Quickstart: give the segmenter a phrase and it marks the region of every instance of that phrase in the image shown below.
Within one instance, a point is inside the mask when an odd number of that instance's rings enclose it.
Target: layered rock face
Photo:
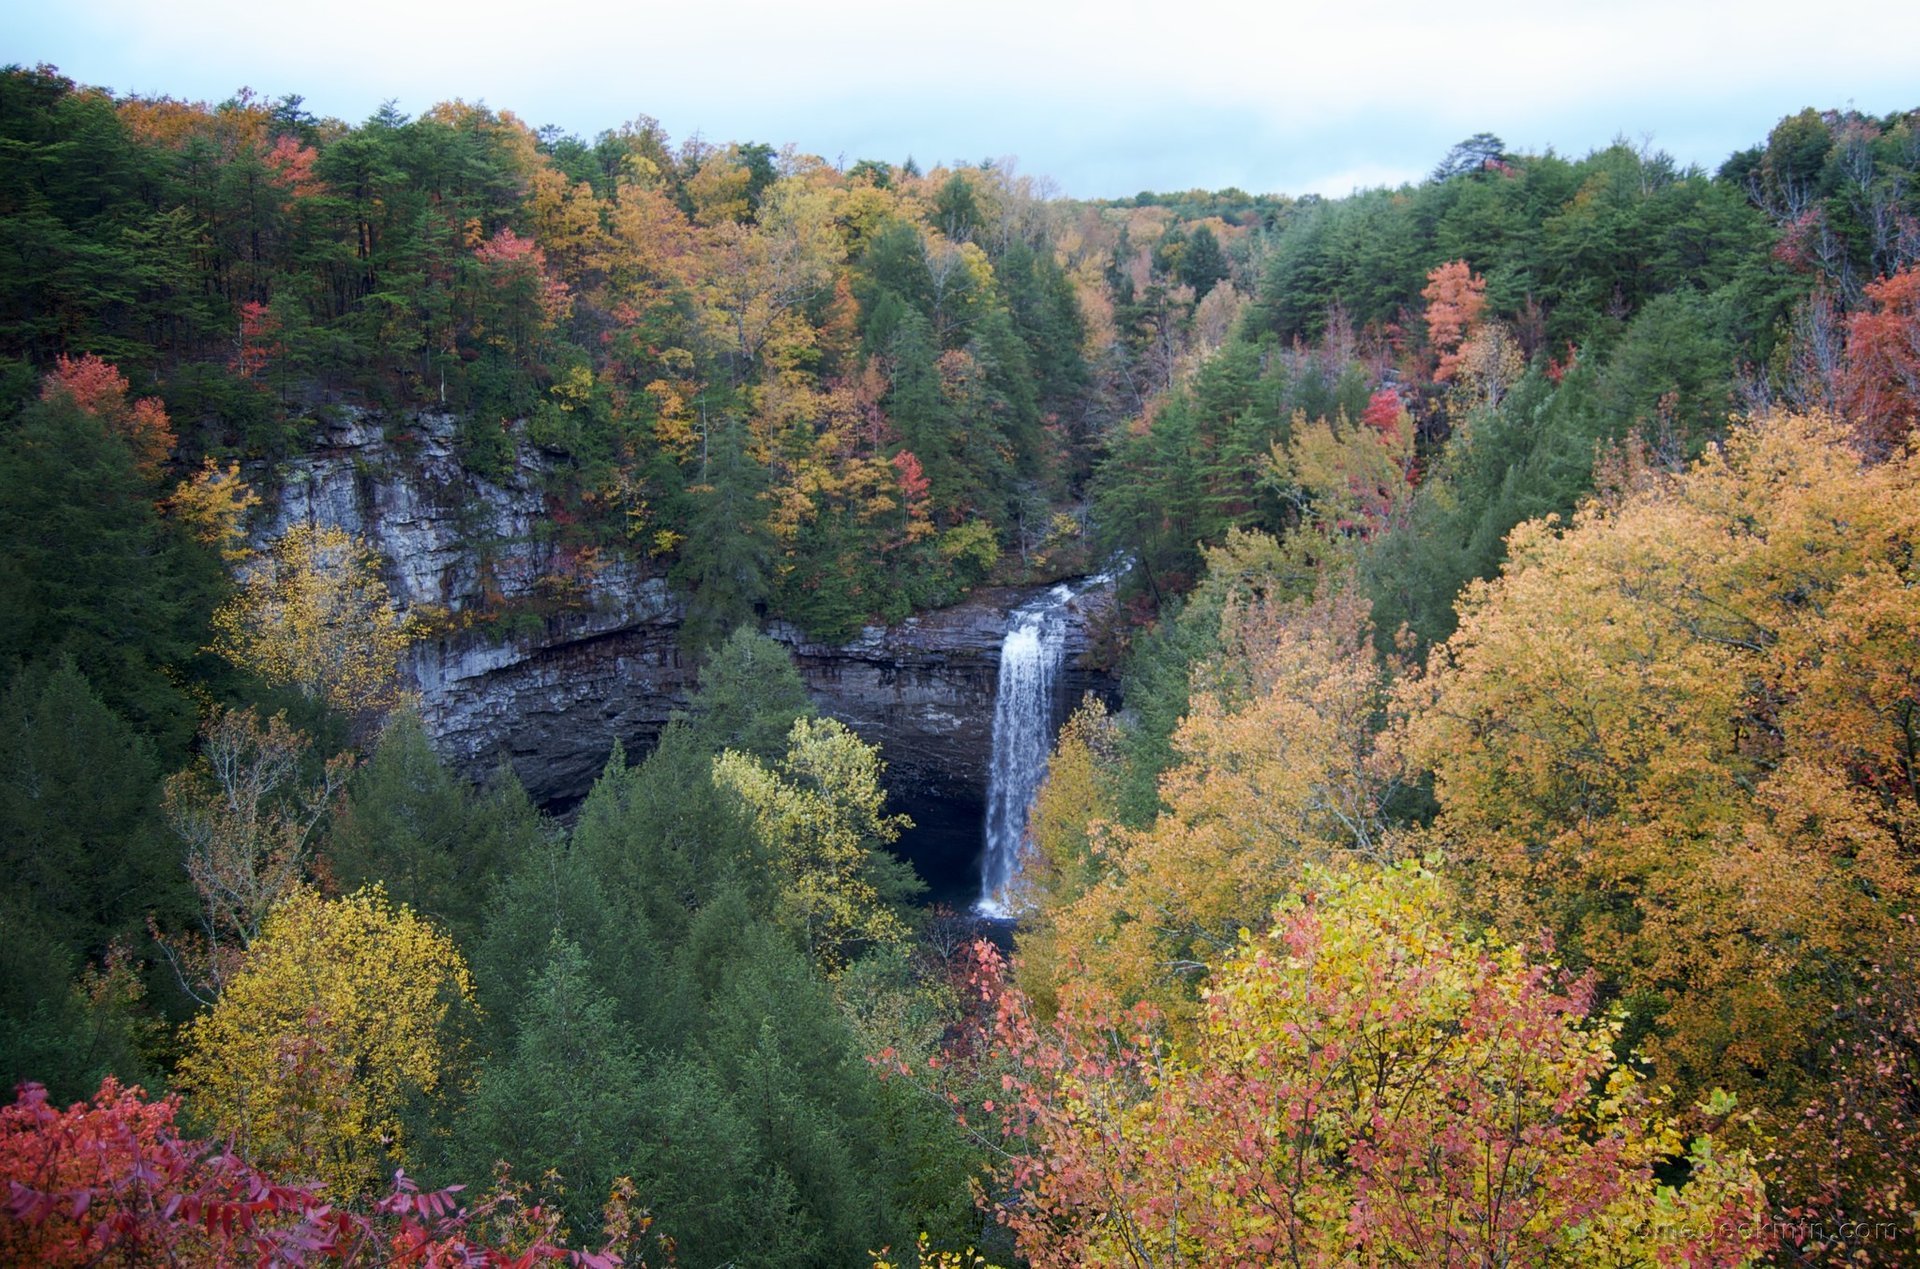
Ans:
[[[824,712],[847,723],[867,739],[881,743],[895,786],[923,796],[985,802],[995,688],[1008,614],[1045,587],[983,588],[955,606],[908,619],[893,627],[868,627],[857,640],[840,646],[808,642],[798,631],[777,622],[770,633],[789,645],[812,694]],[[1071,615],[1067,635],[1068,664],[1058,688],[1064,701],[1077,701],[1085,691],[1111,692],[1110,679],[1086,665],[1090,622],[1111,600],[1110,590],[1086,594]]]
[[[575,588],[574,601],[548,615],[454,630],[416,644],[401,669],[446,760],[475,779],[508,761],[537,802],[563,808],[585,794],[616,740],[643,753],[694,686],[695,666],[677,640],[683,605],[662,579],[621,563],[583,574],[546,540],[542,459],[530,454],[498,485],[463,472],[452,450],[453,419],[430,414],[408,416],[396,442],[376,415],[342,409],[313,450],[277,474],[281,495],[265,534],[275,536],[298,522],[342,527],[369,540],[387,559],[389,584],[399,602],[459,615],[491,602],[535,601],[557,576]],[[898,794],[971,802],[984,801],[995,680],[1007,613],[1036,592],[1028,587],[980,590],[958,605],[887,627],[870,627],[847,645],[822,645],[782,622],[768,631],[787,644],[820,708],[881,745],[889,766],[888,785]],[[1068,667],[1060,688],[1067,701],[1113,685],[1086,665],[1089,620],[1111,596],[1096,590],[1084,596],[1068,627]]]

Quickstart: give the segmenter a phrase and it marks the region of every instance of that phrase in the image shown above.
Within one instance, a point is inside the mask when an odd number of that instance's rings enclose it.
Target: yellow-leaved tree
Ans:
[[[1434,772],[1440,830],[1461,868],[1462,892],[1482,915],[1519,937],[1547,927],[1628,1000],[1662,1077],[1691,1092],[1721,1084],[1770,1118],[1793,1165],[1784,1199],[1814,1203],[1823,1195],[1855,1217],[1912,1210],[1906,1175],[1920,1132],[1920,1072],[1909,992],[1886,986],[1887,966],[1911,965],[1920,945],[1913,921],[1920,881],[1920,452],[1871,463],[1853,447],[1851,429],[1831,417],[1782,415],[1741,424],[1723,446],[1677,477],[1641,469],[1567,522],[1537,521],[1513,531],[1504,575],[1465,592],[1458,633],[1433,656],[1427,678],[1405,687],[1411,754]]]
[[[451,939],[375,886],[334,900],[300,888],[274,910],[212,1010],[189,1025],[178,1077],[194,1112],[256,1164],[274,1175],[318,1178],[337,1199],[349,1199],[381,1184],[390,1168],[405,1164],[411,1144],[403,1110],[431,1102],[459,1083],[465,1059],[465,1029],[474,1016],[473,988],[464,959]]]
[[[1266,460],[1263,481],[1294,505],[1304,521],[1329,534],[1370,534],[1393,522],[1410,503],[1412,488],[1407,479],[1414,452],[1414,424],[1396,395],[1390,391],[1378,394],[1362,420],[1350,423],[1343,412],[1333,420],[1323,418],[1309,421],[1303,412],[1295,411],[1286,442],[1275,441]]]
[[[1120,724],[1100,699],[1090,693],[1061,729],[1048,760],[1046,777],[1031,806],[1017,885],[1024,919],[1018,936],[1019,956],[1014,968],[1021,986],[1043,1009],[1051,1010],[1057,1002],[1056,987],[1071,978],[1070,950],[1061,943],[1052,914],[1082,897],[1104,876],[1103,840],[1118,817],[1119,781],[1124,770]]]
[[[1303,869],[1264,936],[1243,935],[1215,972],[1198,1025],[1169,1039],[1151,1007],[1121,1010],[1084,983],[1073,984],[1054,1018],[1043,1019],[999,980],[997,958],[987,951],[976,987],[996,1008],[975,1045],[994,1054],[1005,1074],[986,1110],[1006,1129],[997,1212],[1035,1269],[1099,1266],[1525,1266],[1535,1269],[1747,1264],[1769,1244],[1761,1183],[1749,1157],[1703,1136],[1686,1143],[1658,1094],[1618,1053],[1619,1021],[1595,1009],[1592,983],[1531,962],[1522,949],[1471,936],[1456,924],[1442,880],[1405,863]]]
[[[213,458],[206,458],[201,469],[177,485],[165,504],[170,515],[183,524],[196,539],[217,551],[228,564],[238,564],[247,558],[244,525],[246,518],[260,503],[260,499],[240,477],[239,464],[230,462],[223,468]]]
[[[786,754],[772,767],[731,749],[713,759],[713,782],[737,795],[749,810],[755,832],[781,879],[780,913],[800,933],[810,957],[830,972],[845,965],[856,948],[878,944],[905,945],[908,931],[894,905],[919,889],[910,869],[885,850],[911,822],[906,817],[886,814],[878,750],[835,719],[802,719],[793,723]]]
[[[235,596],[215,613],[212,650],[270,683],[288,686],[349,716],[363,716],[391,705],[396,697],[395,672],[398,658],[415,635],[415,624],[397,609],[380,574],[377,556],[364,542],[340,528],[299,525],[289,529],[243,579]]]
[[[1366,602],[1350,590],[1329,590],[1314,598],[1230,601],[1222,617],[1223,654],[1196,670],[1189,713],[1173,735],[1177,761],[1160,779],[1161,814],[1145,829],[1097,825],[1091,844],[1092,880],[1075,880],[1073,897],[1048,904],[1039,920],[1045,959],[1057,974],[1097,983],[1122,1000],[1154,999],[1178,1017],[1194,1011],[1194,985],[1236,944],[1243,927],[1260,927],[1306,864],[1350,857],[1387,858],[1394,850],[1386,835],[1382,806],[1398,782],[1398,758],[1376,738],[1375,723],[1385,699],[1385,673],[1374,655]],[[1041,797],[1040,827],[1053,842],[1054,801],[1066,793],[1055,787]],[[1069,760],[1062,774],[1075,774],[1081,764]]]

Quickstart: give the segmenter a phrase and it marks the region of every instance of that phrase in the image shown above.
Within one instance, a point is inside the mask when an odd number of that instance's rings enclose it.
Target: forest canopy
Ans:
[[[464,100],[347,123],[245,92],[217,104],[114,94],[19,65],[0,72],[0,1057],[16,1100],[0,1113],[0,1258],[63,1265],[119,1260],[806,1265],[1900,1264],[1920,1253],[1920,991],[1916,987],[1920,755],[1920,115],[1805,110],[1711,172],[1622,141],[1577,158],[1469,136],[1419,182],[1331,199],[1206,189],[1071,201],[1009,163],[832,162],[762,141],[673,140],[645,115],[585,139]],[[951,603],[977,587],[1046,583],[1111,567],[1117,579],[1090,658],[1118,690],[1078,703],[1031,812],[1014,924],[985,926],[932,902],[897,848],[912,828],[877,744],[817,709],[791,653]],[[617,744],[578,806],[537,807],[505,763],[479,783],[445,761],[408,650],[529,645],[608,604],[610,576],[670,597],[693,687],[647,747]],[[303,462],[350,430],[379,437],[385,478],[453,490],[528,493],[524,542],[480,530],[443,548],[473,584],[442,603],[418,587],[435,563],[389,557],[321,504],[283,523]],[[510,593],[490,569],[511,548],[531,573]]]

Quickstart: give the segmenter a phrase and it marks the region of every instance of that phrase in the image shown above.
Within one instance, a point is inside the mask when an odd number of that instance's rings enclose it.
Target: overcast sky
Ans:
[[[987,0],[938,4],[920,0],[545,0],[535,3],[320,0],[300,6],[233,0],[0,0],[0,59],[56,65],[72,79],[123,91],[219,101],[245,85],[268,97],[299,93],[311,112],[359,122],[390,98],[409,115],[453,96],[511,110],[533,125],[554,124],[586,138],[644,112],[674,135],[791,144],[829,159],[939,162],[1009,156],[1078,197],[1234,185],[1255,192],[1344,194],[1356,187],[1418,179],[1461,137],[1489,130],[1517,149],[1580,155],[1620,134],[1711,168],[1802,106],[1852,106],[1873,113],[1920,107],[1920,3],[1641,0],[1433,5],[1408,3]]]

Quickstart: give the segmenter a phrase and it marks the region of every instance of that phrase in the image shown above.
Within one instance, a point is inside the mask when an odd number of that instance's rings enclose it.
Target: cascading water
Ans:
[[[1016,905],[1014,892],[1031,801],[1045,776],[1055,729],[1055,682],[1065,656],[1069,606],[1084,589],[1107,580],[1104,576],[1073,585],[1061,584],[1011,613],[1001,650],[992,730],[981,895],[974,910],[994,920],[1013,916]]]

